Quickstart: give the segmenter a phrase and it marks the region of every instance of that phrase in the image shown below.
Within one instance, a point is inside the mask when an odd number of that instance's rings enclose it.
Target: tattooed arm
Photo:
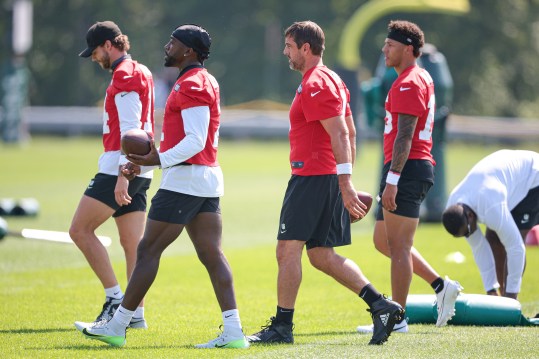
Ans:
[[[409,155],[413,136],[418,119],[416,116],[405,114],[399,114],[398,121],[398,132],[393,146],[393,150],[391,166],[391,171],[401,173]],[[391,211],[396,210],[396,197],[398,189],[397,185],[386,184],[386,186],[382,195],[382,204],[385,209]]]

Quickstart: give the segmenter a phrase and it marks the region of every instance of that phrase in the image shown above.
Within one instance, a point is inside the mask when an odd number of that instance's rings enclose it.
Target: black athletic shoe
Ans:
[[[366,310],[370,312],[373,322],[373,335],[368,345],[380,345],[386,342],[396,323],[400,322],[404,317],[404,309],[397,303],[382,297],[373,303],[371,308]]]
[[[293,344],[294,340],[292,330],[293,332],[293,324],[287,324],[282,322],[278,322],[275,317],[271,317],[264,327],[263,325],[261,331],[252,335],[247,336],[248,341],[252,343],[265,343],[288,344]]]

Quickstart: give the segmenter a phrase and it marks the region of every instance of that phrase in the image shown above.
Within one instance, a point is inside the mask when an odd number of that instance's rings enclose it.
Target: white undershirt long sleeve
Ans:
[[[178,144],[159,155],[163,173],[160,188],[186,194],[202,197],[221,197],[224,193],[224,181],[222,171],[219,166],[213,167],[202,165],[177,165],[192,157],[204,149],[207,139],[210,120],[210,111],[208,106],[200,106],[182,110],[182,114],[185,136]]]
[[[525,247],[519,230],[511,215],[511,211],[524,199],[530,190],[539,186],[539,154],[531,151],[515,150],[500,150],[486,157],[477,163],[451,193],[449,197],[447,207],[461,202],[470,207],[475,213],[479,222],[484,224],[490,229],[496,232],[507,253],[508,276],[506,286],[506,291],[512,293],[520,292],[525,259]],[[494,262],[487,253],[489,246],[482,233],[474,233],[468,240],[471,246],[485,286],[485,290],[492,290]]]

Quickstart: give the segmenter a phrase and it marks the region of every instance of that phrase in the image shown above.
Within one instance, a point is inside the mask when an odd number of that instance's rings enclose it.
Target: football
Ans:
[[[144,155],[148,154],[151,148],[150,145],[152,138],[151,134],[141,129],[133,129],[125,132],[121,139],[121,148],[123,153],[127,155],[129,154]]]
[[[367,192],[362,191],[358,191],[357,194],[359,200],[364,203],[367,207],[366,211],[364,212],[368,213],[372,205],[373,199],[371,195]],[[351,223],[354,223],[362,219],[360,218],[355,218],[351,217]]]

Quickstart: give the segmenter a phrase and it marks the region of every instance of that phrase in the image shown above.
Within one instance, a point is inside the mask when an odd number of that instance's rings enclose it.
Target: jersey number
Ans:
[[[433,93],[430,98],[427,106],[429,110],[427,118],[425,124],[424,128],[419,132],[418,136],[420,140],[430,140],[432,133],[434,117],[435,105],[435,96]],[[388,134],[392,131],[393,127],[393,123],[392,114],[386,110],[385,124],[384,129],[384,133]]]

